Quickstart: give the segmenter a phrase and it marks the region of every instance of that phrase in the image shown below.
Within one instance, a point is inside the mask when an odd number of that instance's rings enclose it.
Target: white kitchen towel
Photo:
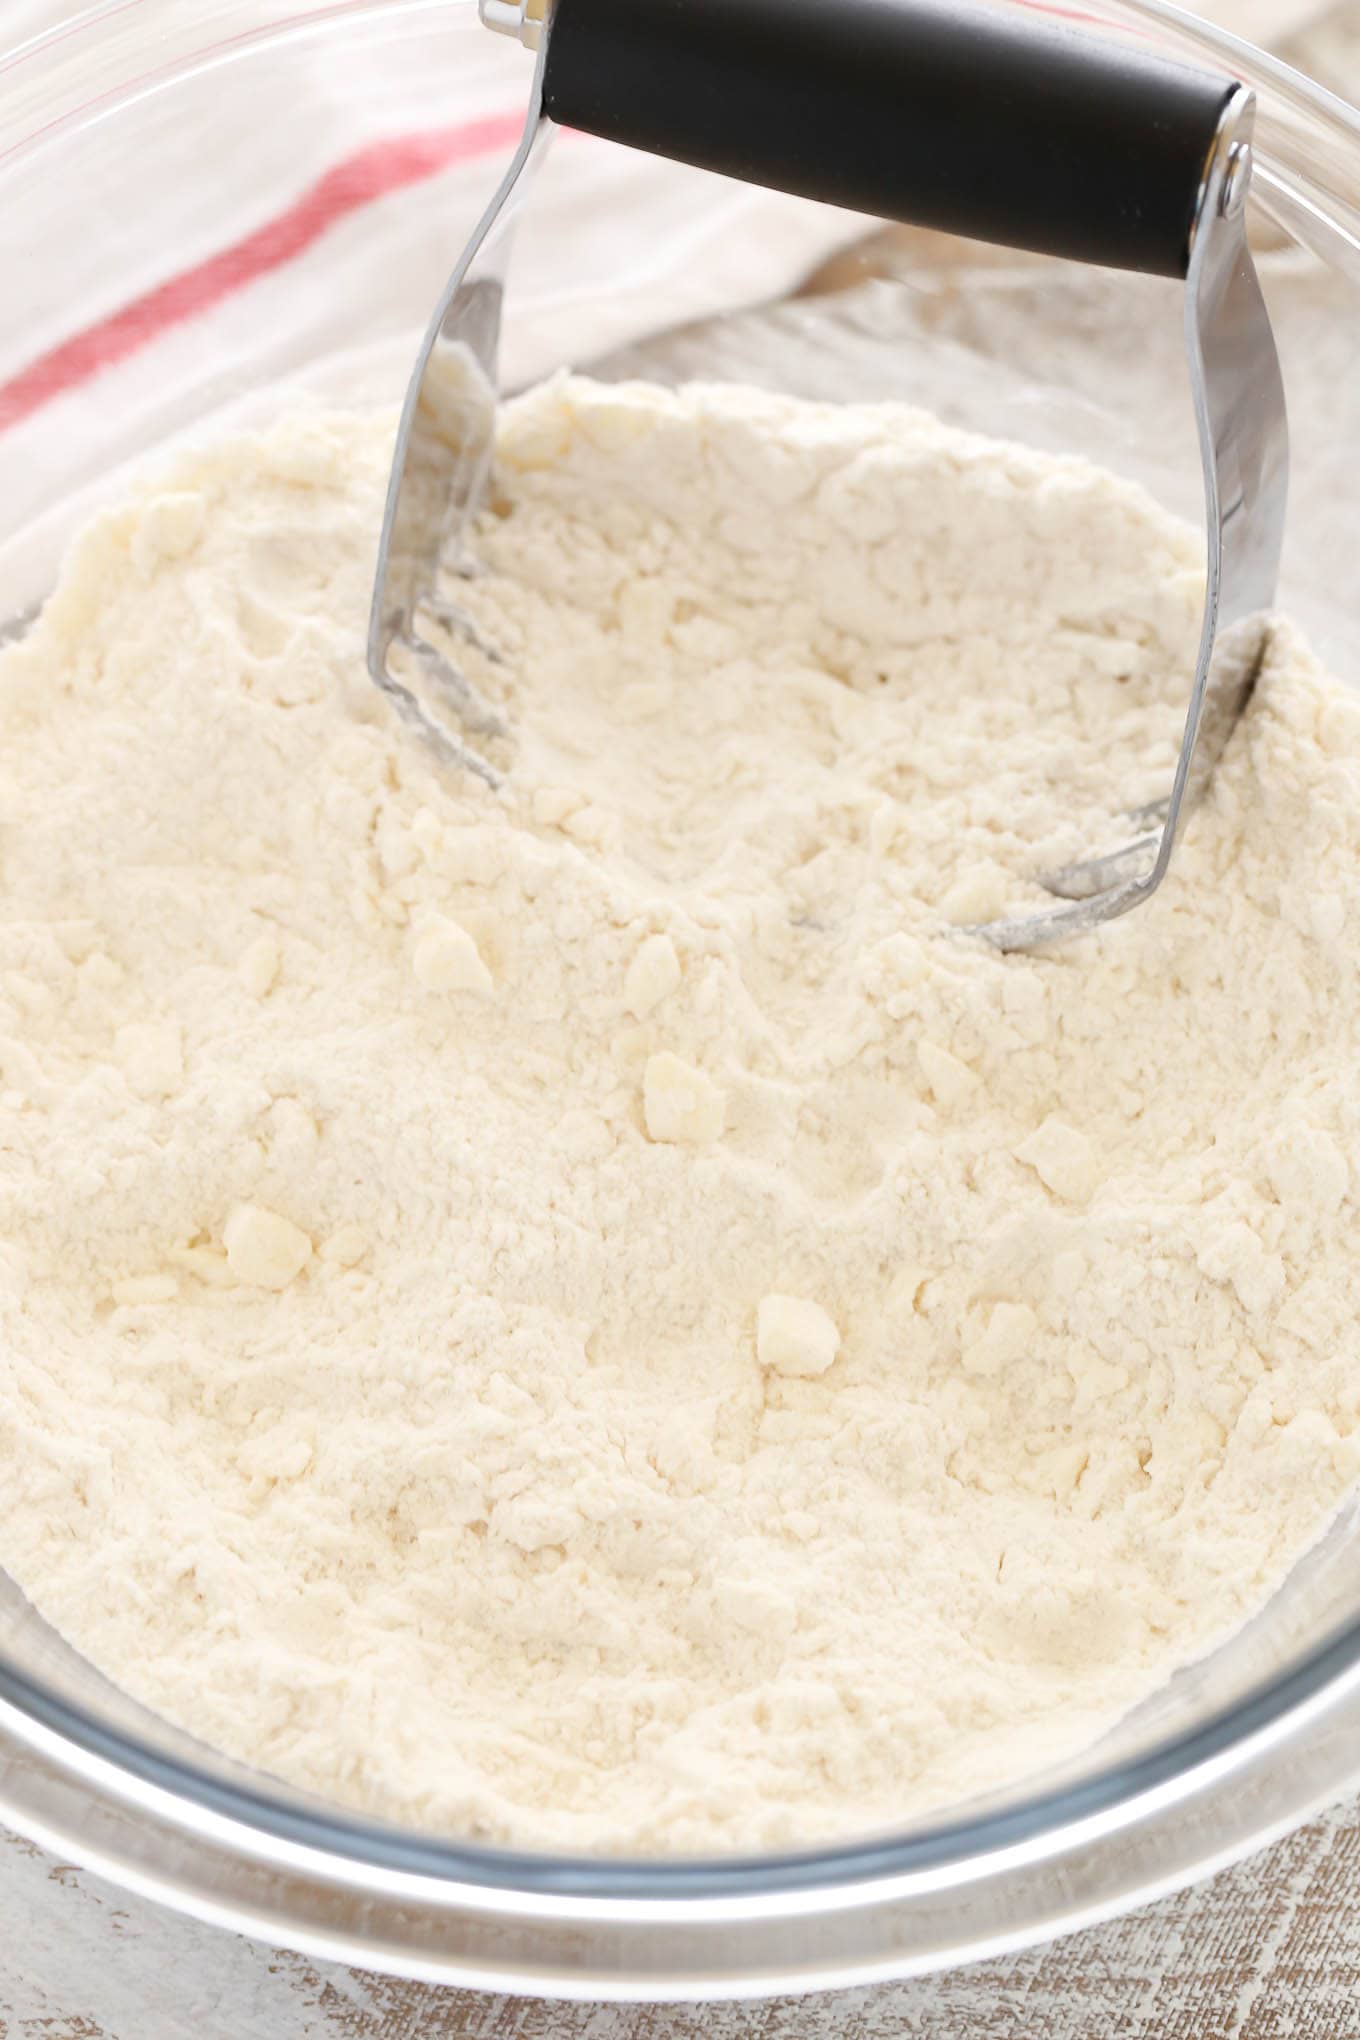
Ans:
[[[529,54],[480,27],[473,0],[391,11],[310,0],[241,0],[211,8],[196,0],[6,0],[0,27],[0,81],[9,131],[62,119],[8,177],[0,239],[23,286],[0,311],[0,426],[11,532],[252,383],[280,380],[363,342],[383,371],[362,394],[393,396],[439,287],[513,149],[530,84]],[[873,222],[567,134],[559,138],[536,187],[516,257],[504,368],[512,384],[710,313],[781,296]],[[1206,12],[1262,31],[1317,0],[1207,0]],[[109,76],[140,81],[135,120],[99,117]],[[6,51],[44,33],[51,39],[6,62]]]
[[[224,395],[232,394],[234,363],[257,378],[345,352],[355,339],[411,344],[516,142],[533,66],[526,51],[481,29],[469,0],[413,13],[409,34],[361,13],[332,34],[304,19],[295,37],[252,48],[248,36],[167,88],[166,50],[182,46],[148,31],[182,15],[170,0],[122,0],[81,23],[79,35],[106,39],[124,76],[147,72],[134,123],[78,117],[68,135],[39,145],[3,232],[21,237],[26,289],[0,318],[0,415],[10,476],[50,502],[51,463],[93,437],[115,461],[179,422],[167,393],[203,386],[219,362]],[[506,378],[513,382],[706,313],[779,295],[869,224],[843,212],[730,182],[570,133],[560,136],[538,181],[514,264],[516,318],[507,322]],[[9,76],[68,59],[56,48],[21,58]],[[16,0],[29,28],[56,0]]]

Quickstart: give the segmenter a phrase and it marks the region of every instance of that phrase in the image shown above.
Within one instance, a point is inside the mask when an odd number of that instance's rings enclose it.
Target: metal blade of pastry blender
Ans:
[[[1245,235],[1245,179],[1233,190],[1227,174],[1212,229],[1196,239],[1186,297],[1186,345],[1202,458],[1209,539],[1205,609],[1196,675],[1182,749],[1171,794],[1131,818],[1161,825],[1110,853],[1045,874],[1042,882],[1053,894],[1076,903],[1115,895],[1121,913],[1147,896],[1163,877],[1184,818],[1202,796],[1254,688],[1266,648],[1283,542],[1288,490],[1288,439],[1284,388],[1267,309]],[[1080,923],[1057,910],[1058,932],[1080,932]]]
[[[514,158],[453,273],[423,342],[402,413],[381,538],[368,645],[369,672],[402,717],[422,734],[441,758],[497,786],[503,773],[491,749],[511,736],[507,722],[465,671],[465,653],[494,666],[499,657],[459,605],[441,590],[441,577],[476,572],[464,545],[465,529],[483,500],[494,449],[500,331],[511,243],[530,179],[553,129],[541,113],[543,55],[540,51],[526,124]]]
[[[459,543],[491,460],[497,347],[509,236],[538,150],[555,122],[721,173],[901,221],[1183,281],[1188,359],[1200,435],[1208,532],[1206,593],[1200,645],[1174,782],[1160,814],[1161,829],[1045,880],[1064,904],[995,921],[974,931],[1004,949],[1025,949],[1088,930],[1148,899],[1166,873],[1186,808],[1204,782],[1247,698],[1261,657],[1281,545],[1288,462],[1283,393],[1270,325],[1242,226],[1255,100],[1233,80],[999,9],[939,0],[707,0],[703,8],[638,9],[635,0],[575,0],[549,13],[545,0],[483,0],[483,19],[539,49],[529,113],[516,159],[453,278],[424,348],[403,419],[383,538],[370,641],[372,676],[446,756],[497,784],[498,770],[472,739],[502,737],[505,726],[452,657],[432,642],[420,614],[480,656],[487,650],[437,590],[441,548]],[[411,683],[418,674],[454,714],[463,737],[432,716]]]

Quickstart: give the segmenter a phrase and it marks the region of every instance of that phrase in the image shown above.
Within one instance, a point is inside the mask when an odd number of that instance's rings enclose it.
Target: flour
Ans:
[[[1260,1606],[1360,1472],[1353,1268],[1360,1119],[1360,708],[1279,625],[1253,706],[1155,904],[1078,946],[1002,958],[957,928],[1035,898],[1033,872],[1108,841],[1109,816],[1168,783],[1199,613],[1199,545],[1137,492],[1083,465],[965,437],[904,408],[821,408],[718,387],[684,394],[556,382],[506,422],[496,503],[475,543],[490,572],[461,591],[507,663],[474,676],[505,699],[520,736],[505,794],[442,773],[367,684],[361,646],[391,421],[301,414],[264,436],[198,452],[85,533],[33,634],[0,658],[0,1557],[48,1617],[124,1687],[210,1741],[300,1785],[403,1821],[541,1847],[747,1850],[870,1830],[1000,1785],[1076,1748]]]

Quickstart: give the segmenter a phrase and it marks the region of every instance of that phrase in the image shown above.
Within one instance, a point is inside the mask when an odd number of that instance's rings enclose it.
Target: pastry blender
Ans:
[[[1254,686],[1274,600],[1286,501],[1288,458],[1284,396],[1273,334],[1244,231],[1255,100],[1238,82],[1056,24],[1019,0],[480,0],[483,21],[538,52],[526,125],[512,164],[454,271],[423,345],[401,419],[372,609],[368,662],[374,679],[445,760],[496,785],[510,730],[467,672],[499,657],[448,591],[476,568],[464,551],[464,531],[484,500],[493,454],[501,310],[514,225],[555,127],[566,125],[714,171],[906,223],[1183,281],[1185,341],[1201,450],[1207,519],[1207,570],[1203,622],[1177,766],[1166,798],[1122,818],[1122,841],[1107,854],[1040,876],[1054,904],[976,930],[1003,949],[1026,949],[1089,930],[1147,901],[1165,877],[1184,818],[1206,784]]]

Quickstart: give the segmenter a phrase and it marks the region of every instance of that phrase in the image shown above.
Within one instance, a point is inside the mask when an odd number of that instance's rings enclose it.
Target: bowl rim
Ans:
[[[265,1772],[258,1783],[231,1782],[103,1723],[0,1658],[0,1731],[21,1719],[40,1732],[27,1742],[51,1756],[54,1737],[100,1769],[281,1843],[367,1867],[406,1890],[410,1879],[448,1881],[468,1893],[535,1895],[575,1910],[593,1903],[671,1902],[683,1911],[736,1899],[775,1901],[865,1887],[905,1891],[913,1880],[963,1879],[970,1864],[985,1863],[990,1875],[1007,1862],[1033,1859],[1049,1843],[1063,1849],[1141,1818],[1170,1788],[1192,1794],[1200,1783],[1250,1765],[1294,1734],[1326,1703],[1360,1699],[1360,1622],[1346,1624],[1286,1669],[1184,1731],[1080,1779],[984,1812],[923,1825],[912,1832],[770,1854],[648,1858],[531,1850],[449,1840],[271,1789]],[[1360,1748],[1356,1747],[1352,1775],[1360,1779]]]

